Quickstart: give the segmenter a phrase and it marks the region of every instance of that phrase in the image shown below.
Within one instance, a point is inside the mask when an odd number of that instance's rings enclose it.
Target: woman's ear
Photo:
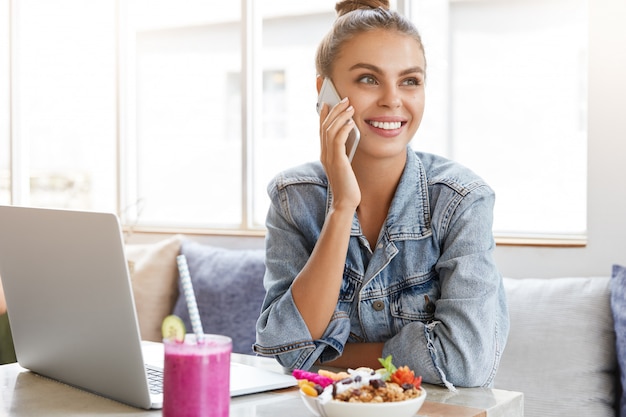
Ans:
[[[316,85],[318,94],[320,93],[321,87],[323,83],[324,78],[323,77],[318,75],[316,81]]]

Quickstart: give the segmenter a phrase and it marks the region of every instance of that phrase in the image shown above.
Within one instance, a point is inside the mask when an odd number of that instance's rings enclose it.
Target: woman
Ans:
[[[388,1],[364,1],[348,0],[337,3],[338,20],[322,42],[317,52],[318,92],[324,78],[329,77],[344,100],[332,108],[325,105],[320,114],[321,162],[303,165],[277,175],[268,188],[272,203],[267,216],[265,299],[257,326],[256,353],[273,356],[285,367],[307,369],[316,364],[341,367],[380,367],[378,359],[392,354],[394,365],[407,365],[429,383],[464,386],[487,386],[492,383],[508,332],[508,315],[502,281],[493,260],[492,214],[495,193],[473,172],[444,158],[411,150],[408,146],[420,124],[424,109],[424,87],[426,64],[421,38],[411,22],[389,9]],[[345,142],[355,123],[362,135],[352,163],[346,157]]]

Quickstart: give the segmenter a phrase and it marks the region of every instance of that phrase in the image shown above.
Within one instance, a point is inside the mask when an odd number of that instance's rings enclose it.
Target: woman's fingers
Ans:
[[[331,109],[329,109],[327,104],[324,105],[320,114],[321,123],[320,128],[320,139],[321,157],[323,161],[333,160],[338,156],[345,155],[345,145],[349,133],[352,129],[354,123],[352,119],[354,112],[354,108],[349,103],[346,97]]]
[[[360,200],[360,189],[346,152],[346,143],[348,136],[354,125],[352,118],[354,110],[346,98],[331,109],[325,104],[320,113],[320,133],[321,161],[327,176],[333,195],[333,205],[352,206],[355,210]]]

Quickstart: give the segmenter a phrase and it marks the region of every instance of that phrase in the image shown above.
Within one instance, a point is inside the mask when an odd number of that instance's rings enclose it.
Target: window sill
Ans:
[[[165,227],[152,226],[123,226],[124,231],[127,236],[136,235],[168,235],[181,234],[192,235],[202,237],[239,237],[263,238],[265,235],[265,229],[224,229]],[[568,248],[585,247],[587,244],[587,238],[583,235],[504,235],[495,234],[496,246],[538,247],[555,247]]]
[[[547,235],[522,235],[518,236],[506,235],[495,235],[496,246],[500,246],[549,247],[573,248],[586,247],[587,243],[587,237],[583,235],[557,235],[553,236]]]

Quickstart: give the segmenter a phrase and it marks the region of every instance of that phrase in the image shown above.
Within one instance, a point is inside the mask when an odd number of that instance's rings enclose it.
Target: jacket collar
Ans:
[[[385,222],[384,229],[390,241],[400,240],[418,239],[432,235],[428,184],[428,180],[425,168],[422,162],[413,150],[407,146],[407,157],[405,167],[393,198],[392,203]],[[355,211],[352,223],[351,236],[362,236],[360,224]],[[328,214],[332,201],[332,192],[328,187],[326,207],[326,214]]]

